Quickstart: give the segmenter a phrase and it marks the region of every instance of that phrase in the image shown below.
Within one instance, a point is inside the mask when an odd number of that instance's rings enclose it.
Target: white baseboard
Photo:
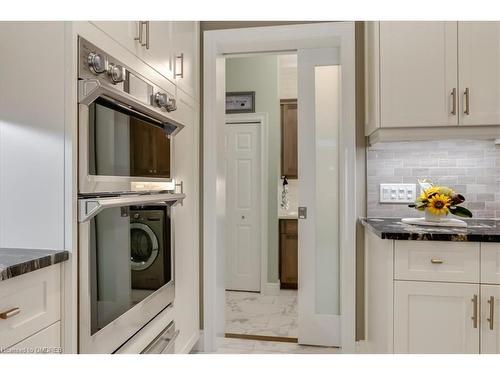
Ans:
[[[267,283],[265,284],[263,289],[261,292],[262,294],[267,295],[274,296],[279,295],[280,289],[280,283],[278,282],[276,283]]]

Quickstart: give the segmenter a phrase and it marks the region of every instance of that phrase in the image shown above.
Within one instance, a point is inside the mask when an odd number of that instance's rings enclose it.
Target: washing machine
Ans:
[[[168,206],[135,206],[130,208],[130,228],[131,250],[130,258],[131,266],[131,281],[133,290],[157,290],[172,280],[172,252],[171,254],[170,231],[171,227]]]

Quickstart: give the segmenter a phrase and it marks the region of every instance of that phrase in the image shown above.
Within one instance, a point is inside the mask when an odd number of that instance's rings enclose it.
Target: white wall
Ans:
[[[245,91],[255,91],[256,105],[256,112],[262,112],[267,113],[269,122],[268,149],[269,162],[268,167],[269,184],[268,191],[268,282],[277,282],[279,276],[278,265],[279,230],[278,225],[278,202],[276,198],[276,188],[279,183],[280,163],[280,130],[278,82],[278,56],[262,56],[239,58],[230,58],[226,60],[226,92]]]
[[[0,77],[0,247],[51,249],[59,250],[64,248],[64,105],[65,101],[64,62],[64,23],[60,22],[0,22],[0,48],[2,52]],[[47,40],[51,43],[50,53],[46,50]]]

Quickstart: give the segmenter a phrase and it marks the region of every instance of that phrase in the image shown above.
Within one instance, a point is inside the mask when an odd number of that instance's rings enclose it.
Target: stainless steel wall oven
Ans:
[[[172,153],[174,135],[184,127],[170,118],[169,113],[175,109],[175,99],[84,39],[79,40],[79,184],[78,202],[79,240],[79,351],[83,353],[112,353],[174,301],[174,265],[175,239],[172,232],[175,222],[172,207],[186,198],[182,191],[176,194]],[[134,183],[163,182],[162,189],[134,189]]]

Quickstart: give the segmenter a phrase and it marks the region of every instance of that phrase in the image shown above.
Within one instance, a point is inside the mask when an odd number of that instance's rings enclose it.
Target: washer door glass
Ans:
[[[130,227],[131,233],[131,270],[138,271],[145,270],[154,262],[158,255],[158,240],[151,228],[145,224],[141,223],[131,223]]]

